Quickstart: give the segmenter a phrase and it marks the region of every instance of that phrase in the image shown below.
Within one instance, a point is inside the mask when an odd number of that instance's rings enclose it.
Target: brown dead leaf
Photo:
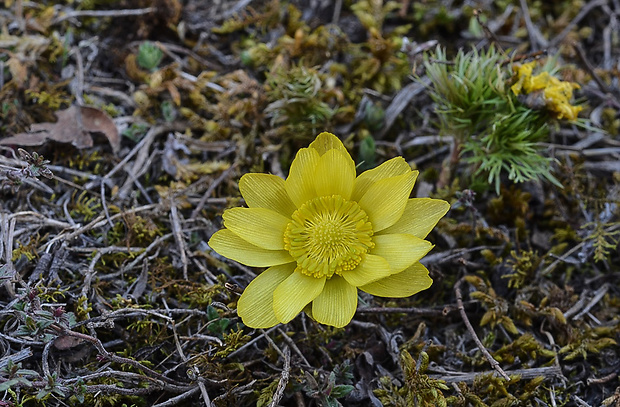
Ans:
[[[82,339],[74,337],[67,335],[61,335],[55,339],[53,344],[56,349],[61,350],[65,350],[70,349],[84,342]]]
[[[19,88],[24,84],[26,80],[28,75],[27,68],[17,57],[13,56],[14,57],[10,57],[7,63],[10,72],[13,79],[16,83]]]
[[[41,123],[31,125],[30,132],[22,133],[0,140],[0,144],[5,145],[36,146],[41,145],[48,139],[63,143],[70,143],[79,149],[93,147],[93,141],[91,133],[101,133],[106,136],[115,154],[120,150],[120,139],[118,131],[112,119],[104,112],[96,108],[73,105],[67,109],[55,113],[58,119],[56,123]]]

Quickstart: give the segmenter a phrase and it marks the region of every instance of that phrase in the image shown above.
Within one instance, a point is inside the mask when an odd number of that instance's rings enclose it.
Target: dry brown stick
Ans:
[[[144,250],[140,255],[136,256],[136,258],[126,266],[123,266],[121,271],[130,270],[135,267],[138,263],[142,262],[143,258],[147,256],[153,249],[160,245],[166,240],[172,237],[172,233],[168,233],[168,234],[161,236],[157,238],[150,244]]]
[[[53,171],[57,179],[59,174],[63,175],[66,174],[73,175],[77,177],[91,180],[99,180],[103,177],[86,172],[73,169],[58,165],[47,165],[48,168]]]
[[[305,357],[294,341],[281,329],[278,326],[277,331],[282,335],[282,339],[300,356],[302,360],[308,367],[312,367],[312,366]]]
[[[589,378],[587,379],[587,383],[588,385],[599,384],[604,384],[618,377],[618,373],[617,372],[613,372],[609,374],[600,378],[595,379]]]
[[[53,324],[49,327],[57,334],[69,336],[77,338],[87,342],[91,343],[104,358],[113,362],[123,364],[127,364],[132,366],[135,368],[143,371],[154,378],[167,383],[179,386],[183,386],[184,384],[161,374],[149,368],[138,361],[131,359],[119,356],[113,353],[107,351],[99,339],[89,335],[73,331],[57,324]]]
[[[390,104],[385,111],[384,125],[375,138],[379,140],[383,139],[386,134],[390,129],[402,112],[409,104],[412,100],[426,89],[426,87],[430,85],[430,81],[426,76],[419,81],[413,82],[404,87],[395,95]]]
[[[587,293],[588,295],[590,290],[587,289],[583,290],[578,301],[573,305],[565,312],[563,314],[565,319],[566,318],[567,319],[576,314],[581,310],[586,303],[587,299]]]
[[[237,394],[241,395],[250,393],[256,390],[256,385],[257,379],[253,379],[248,383],[240,386],[234,387],[222,394],[216,397],[213,401],[215,405],[220,405],[220,403],[215,403],[222,400],[231,400],[230,396]]]
[[[613,68],[612,55],[612,35],[618,31],[618,22],[617,18],[614,13],[609,7],[608,5],[604,5],[603,10],[606,14],[610,16],[610,20],[606,27],[603,30],[603,56],[604,54],[602,65],[603,69],[609,70]]]
[[[60,177],[59,177],[55,175],[53,177],[54,180],[66,185],[67,185],[73,188],[78,189],[82,191],[87,192],[95,196],[98,196],[98,193],[94,191],[90,191],[90,190],[82,186]]]
[[[475,16],[478,23],[483,29],[486,34],[499,50],[501,53],[505,53],[502,47],[501,46],[499,38],[497,37],[495,33],[491,31],[487,24],[484,23],[481,18],[482,10],[478,9],[474,9],[474,16]],[[531,20],[530,23],[531,25]]]
[[[149,8],[135,9],[111,10],[82,10],[72,11],[63,15],[58,17],[52,21],[52,25],[57,24],[68,19],[80,17],[96,17],[100,18],[105,17],[120,17],[135,16],[149,14],[155,11],[157,9],[153,7],[147,7]]]
[[[21,277],[15,270],[12,259],[13,247],[13,243],[16,220],[15,218],[10,219],[8,213],[4,212],[1,214],[0,237],[1,239],[0,244],[1,250],[4,255],[4,261],[9,273],[13,275],[12,279],[5,282],[4,286],[11,298],[15,298],[16,294],[14,285],[12,281],[10,281]]]
[[[478,348],[482,353],[490,364],[493,369],[501,376],[508,381],[510,381],[510,377],[506,374],[497,361],[493,358],[477,336],[474,329],[469,320],[464,309],[460,287],[465,277],[459,279],[454,288],[459,311],[464,322],[470,334],[474,340]]]
[[[168,407],[173,406],[192,396],[201,389],[197,386],[179,395],[169,399],[164,402],[157,404],[155,404],[151,407]]]
[[[594,68],[586,56],[582,46],[579,43],[575,42],[572,45],[582,63],[588,72],[592,77],[601,91],[607,94],[611,93],[608,88],[597,73],[596,73]]]
[[[552,263],[543,270],[542,271],[539,275],[544,276],[555,268],[560,262],[565,260],[567,258],[572,254],[583,247],[584,246],[586,242],[582,240],[582,242],[578,244],[559,257]]]
[[[87,393],[96,394],[105,394],[137,396],[142,396],[147,395],[156,391],[166,391],[178,393],[186,391],[192,388],[191,386],[181,386],[163,383],[157,383],[156,385],[143,388],[130,388],[113,385],[102,384],[94,385],[85,385],[83,390]],[[31,382],[31,387],[37,389],[42,389],[49,385],[48,380],[37,380]],[[61,385],[56,387],[59,390],[68,394],[72,394],[76,392],[76,387],[63,386]]]
[[[51,376],[51,372],[49,366],[49,357],[50,349],[54,341],[49,341],[44,347],[42,354],[42,371],[46,378]]]
[[[81,51],[79,46],[74,46],[71,51],[74,55],[76,63],[75,87],[72,88],[76,101],[79,106],[84,104],[83,94],[84,90],[84,65],[82,56]]]
[[[217,17],[218,21],[224,20],[229,18],[233,16],[238,13],[250,4],[253,0],[238,0],[236,4],[232,7],[229,9],[224,11],[221,15]]]
[[[221,67],[214,63],[201,57],[193,51],[178,45],[170,43],[166,43],[158,42],[161,47],[163,51],[174,59],[173,55],[169,55],[174,52],[186,54],[201,64],[209,69],[215,70],[216,69],[222,69]]]
[[[576,315],[571,319],[577,320],[590,311],[606,294],[610,287],[609,283],[605,283],[595,292],[593,297],[591,301]]]
[[[554,359],[553,365],[557,370],[558,374],[557,375],[565,384],[568,383],[568,380],[563,374],[559,359],[556,352]],[[546,336],[549,342],[550,346],[554,349],[556,348],[556,342],[552,334],[544,329],[545,321],[540,325],[539,331]]]
[[[106,202],[105,193],[105,183],[101,181],[100,186],[100,192],[101,196],[100,197],[102,205],[103,210],[107,220],[110,227],[114,226],[109,214],[108,207]]]
[[[63,240],[67,241],[79,236],[84,233],[90,230],[101,226],[107,223],[107,220],[104,215],[100,215],[92,221],[86,225],[66,234],[60,234],[56,236],[45,244],[44,248],[50,247],[54,243],[62,239]],[[159,204],[151,204],[131,209],[125,212],[118,213],[110,217],[111,220],[114,220],[123,216],[129,213],[134,213],[143,211],[153,209],[159,206]]]
[[[178,353],[184,363],[188,363],[188,359],[184,352],[180,342],[178,334],[174,320],[170,316],[169,321],[173,334],[175,345]],[[211,407],[212,404],[205,385],[203,381],[197,379],[198,386],[201,392],[202,397],[206,407]],[[198,378],[200,373],[198,367],[195,365],[191,367],[193,372]],[[164,300],[164,307],[168,308],[167,304]]]
[[[10,214],[9,219],[15,218],[21,221],[27,222],[30,226],[34,221],[33,217],[40,221],[41,225],[44,225],[52,227],[65,228],[70,228],[73,226],[68,223],[49,218],[37,212],[31,211],[23,211]]]
[[[574,398],[577,403],[580,407],[593,407],[578,396],[576,395],[575,395]]]
[[[217,179],[215,179],[207,189],[198,204],[192,212],[191,217],[193,219],[197,218],[202,210],[208,199],[215,189],[230,173],[236,166],[236,164],[234,164],[224,171],[222,173]]]
[[[128,155],[126,156],[109,172],[102,178],[105,180],[110,179],[116,172],[122,169],[125,169],[125,166],[134,155],[138,155],[133,163],[132,168],[126,170],[128,178],[120,189],[116,197],[119,199],[125,199],[127,194],[134,184],[134,180],[131,175],[135,176],[139,171],[144,169],[145,164],[149,156],[149,149],[157,136],[166,132],[179,130],[180,131],[184,129],[180,124],[167,124],[169,125],[164,125],[152,127]]]
[[[0,332],[0,338],[1,338],[9,342],[16,343],[25,346],[33,346],[40,347],[45,345],[45,343],[41,341],[37,341],[22,339],[17,338],[11,335],[3,334],[5,333]]]
[[[340,18],[342,6],[342,0],[336,0],[334,6],[334,10],[332,16],[332,24],[337,25]]]
[[[277,388],[272,397],[272,401],[269,405],[269,407],[277,407],[282,397],[290,376],[290,349],[285,346],[284,349],[284,364],[280,380],[279,380]]]
[[[151,377],[138,373],[114,370],[102,370],[95,373],[83,375],[62,380],[64,384],[71,384],[80,381],[86,382],[104,378],[112,378],[121,380],[127,382],[135,383],[139,381],[143,381],[150,382],[154,384],[161,384],[161,381]]]
[[[526,0],[520,0],[521,9],[530,41],[530,48],[535,51],[538,49],[539,41],[542,48],[547,46],[544,39],[537,35],[537,29],[534,25],[530,17],[529,9]]]
[[[551,366],[547,367],[510,370],[506,372],[513,376],[517,375],[526,380],[533,379],[537,377],[562,377],[562,371],[556,366]],[[460,383],[458,382],[472,383],[478,376],[491,374],[496,371],[484,371],[482,372],[473,372],[460,374],[450,375],[443,373],[439,375],[429,374],[429,378],[439,379],[449,383]]]
[[[0,369],[5,369],[9,362],[16,364],[20,362],[33,356],[33,352],[31,348],[26,348],[11,354],[12,353],[7,354],[0,359]]]
[[[170,130],[167,126],[157,126],[149,129],[147,133],[125,157],[111,170],[102,178],[106,179],[110,179],[113,175],[124,167],[131,159],[135,155],[141,150],[143,146],[147,144],[150,146],[153,140],[156,136]]]
[[[170,220],[174,237],[180,254],[183,270],[183,278],[188,281],[188,263],[186,251],[186,243],[182,234],[182,229],[181,222],[176,203],[172,198],[170,201]]]
[[[111,97],[120,100],[129,107],[134,108],[137,106],[136,102],[129,96],[125,93],[121,91],[117,91],[113,89],[93,85],[85,84],[85,91],[89,91]]]
[[[142,196],[149,204],[154,203],[145,188],[139,180],[140,177],[148,171],[151,165],[155,158],[159,153],[158,151],[153,151],[147,158],[144,163],[138,170],[133,169],[127,172],[128,177],[123,186],[119,190],[118,197],[126,197],[131,192],[133,192],[132,187],[135,186],[141,192]]]
[[[85,274],[84,281],[82,285],[81,297],[88,298],[88,294],[90,290],[92,280],[96,273],[95,266],[98,262],[104,253],[105,247],[104,250],[97,251],[91,260],[88,268]],[[86,312],[89,306],[88,301],[84,301],[83,308]]]
[[[358,308],[356,312],[361,314],[368,313],[386,313],[384,314],[398,313],[413,314],[429,316],[440,316],[445,315],[445,306],[444,310],[424,308],[419,308],[411,307],[407,308],[399,307],[368,307],[366,308]]]

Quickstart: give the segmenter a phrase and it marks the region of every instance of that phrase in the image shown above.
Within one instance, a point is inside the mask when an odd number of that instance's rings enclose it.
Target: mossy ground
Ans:
[[[140,0],[38,1],[5,0],[0,20],[0,127],[2,139],[27,132],[32,124],[56,121],[55,113],[76,104],[91,106],[110,116],[121,135],[120,141],[92,130],[68,134],[65,142],[31,142],[18,157],[15,144],[3,145],[1,161],[5,179],[0,202],[0,385],[1,405],[187,406],[212,405],[361,406],[620,406],[620,347],[619,224],[620,166],[618,63],[620,52],[612,2],[555,1],[551,2],[487,1],[479,18],[468,2],[350,1],[252,1]],[[246,172],[270,172],[284,177],[295,153],[323,130],[339,134],[362,169],[400,155],[422,171],[413,194],[447,199],[453,208],[428,237],[436,245],[425,261],[435,282],[430,289],[408,299],[376,298],[362,294],[354,321],[342,330],[321,326],[305,316],[265,331],[244,327],[234,312],[239,294],[257,272],[216,255],[205,243],[220,226],[223,209],[242,204],[236,182]],[[541,58],[528,53],[544,49],[561,63],[560,77],[581,84],[576,94],[592,127],[550,124],[550,137],[538,145],[559,185],[545,179],[515,184],[503,176],[498,192],[467,158],[451,149],[451,134],[441,124],[424,82],[422,53],[436,44],[446,47],[449,58],[459,49],[486,48],[492,42],[509,57]],[[94,138],[92,147],[82,147],[88,135]],[[466,327],[470,322],[480,344]]]

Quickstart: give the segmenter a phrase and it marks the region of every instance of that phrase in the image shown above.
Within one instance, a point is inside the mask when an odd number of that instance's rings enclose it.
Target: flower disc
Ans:
[[[317,197],[305,203],[294,212],[284,235],[285,248],[297,262],[296,270],[306,275],[318,278],[329,277],[344,270],[352,270],[363,260],[364,256],[374,245],[372,241],[373,230],[367,215],[356,202],[347,200],[339,195]]]

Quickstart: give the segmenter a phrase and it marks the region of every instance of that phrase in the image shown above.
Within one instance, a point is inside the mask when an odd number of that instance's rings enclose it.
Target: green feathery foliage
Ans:
[[[548,122],[551,117],[547,111],[529,107],[521,103],[509,86],[511,77],[503,62],[506,58],[492,47],[485,51],[472,50],[466,53],[460,50],[453,62],[447,60],[445,51],[438,47],[432,55],[425,58],[426,73],[431,83],[430,94],[436,105],[436,111],[441,121],[443,133],[453,136],[467,163],[473,164],[476,175],[486,174],[489,184],[495,185],[495,190],[499,194],[501,177],[504,173],[513,182],[518,183],[534,179],[545,178],[556,185],[561,186],[550,172],[550,165],[553,159],[545,156],[539,143],[547,138],[549,131]]]

